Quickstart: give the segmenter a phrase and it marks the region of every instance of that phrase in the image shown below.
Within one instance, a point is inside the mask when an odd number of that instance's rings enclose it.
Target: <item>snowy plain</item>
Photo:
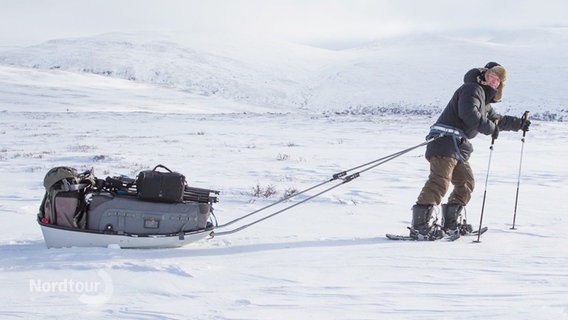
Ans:
[[[566,29],[527,32],[523,38],[508,34],[499,39],[457,39],[450,37],[403,38],[339,52],[277,42],[227,46],[203,42],[178,43],[149,41],[147,34],[113,34],[87,38],[59,40],[0,54],[0,213],[3,218],[0,235],[0,316],[4,319],[156,319],[522,319],[568,319],[568,237],[566,231],[568,205],[563,200],[568,180],[566,106]],[[214,212],[221,224],[279,200],[287,190],[302,190],[330,179],[334,174],[419,144],[468,69],[494,59],[508,67],[510,77],[504,103],[494,105],[500,113],[518,115],[529,109],[534,120],[525,140],[516,227],[511,231],[522,143],[520,133],[502,132],[491,154],[483,224],[490,228],[477,244],[467,237],[454,242],[397,242],[385,240],[384,233],[404,233],[410,222],[410,209],[429,171],[421,148],[386,163],[317,198],[235,234],[220,236],[177,249],[123,250],[112,248],[80,248],[46,249],[35,216],[43,194],[42,178],[51,167],[65,165],[83,169],[94,168],[98,177],[124,174],[132,176],[159,163],[185,174],[190,185],[222,191]],[[488,166],[490,139],[482,135],[473,141],[475,149],[471,161],[477,187],[467,208],[468,221],[478,227]],[[273,188],[279,193],[269,198],[253,196],[254,187]],[[156,59],[158,51],[169,59]]]

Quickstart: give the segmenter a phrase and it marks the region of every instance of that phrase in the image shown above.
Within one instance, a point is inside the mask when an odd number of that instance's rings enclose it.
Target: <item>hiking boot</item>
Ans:
[[[460,214],[464,206],[457,204],[442,204],[442,228],[447,235],[457,235],[460,231],[459,226]]]
[[[421,205],[417,204],[412,207],[413,218],[412,221],[412,227],[408,229],[410,229],[410,236],[418,240],[434,240],[443,238],[443,233],[441,229],[435,224],[431,223],[432,215],[434,208],[432,205]]]

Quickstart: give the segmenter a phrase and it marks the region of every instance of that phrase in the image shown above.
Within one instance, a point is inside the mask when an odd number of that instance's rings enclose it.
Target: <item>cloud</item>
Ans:
[[[447,0],[416,1],[412,0],[389,1],[385,0],[166,0],[107,0],[87,1],[65,0],[0,0],[0,29],[13,31],[4,33],[0,38],[4,43],[33,43],[54,38],[83,36],[116,31],[163,31],[174,30],[192,33],[231,32],[257,36],[284,38],[307,42],[325,41],[329,40],[344,41],[351,39],[368,39],[414,32],[435,32],[477,29],[510,29],[537,26],[566,26],[564,16],[568,9],[568,2],[561,0],[500,0],[482,0],[466,2]]]

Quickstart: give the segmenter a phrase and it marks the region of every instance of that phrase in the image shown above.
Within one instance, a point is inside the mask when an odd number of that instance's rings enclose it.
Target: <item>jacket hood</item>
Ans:
[[[474,83],[482,87],[484,91],[485,95],[485,104],[489,103],[496,102],[495,100],[498,90],[494,89],[484,83],[484,75],[487,69],[483,68],[475,68],[468,71],[464,76],[464,83],[466,84],[470,83]]]
[[[464,76],[464,83],[478,83],[479,85],[479,78],[483,73],[483,69],[477,68],[476,68],[469,70]]]

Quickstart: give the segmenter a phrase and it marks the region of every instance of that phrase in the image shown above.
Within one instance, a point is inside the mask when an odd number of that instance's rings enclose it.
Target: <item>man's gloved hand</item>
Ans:
[[[499,134],[499,128],[498,123],[499,125],[499,119],[495,119],[497,120],[494,120],[494,130],[492,134],[491,135],[492,139],[495,140],[498,138]]]
[[[496,124],[495,126],[495,129],[493,133],[491,135],[492,139],[495,140],[498,138],[499,134],[499,128]]]
[[[529,127],[531,123],[531,121],[527,119],[522,118],[521,120],[520,129],[520,130],[525,131],[523,132],[529,131]]]

